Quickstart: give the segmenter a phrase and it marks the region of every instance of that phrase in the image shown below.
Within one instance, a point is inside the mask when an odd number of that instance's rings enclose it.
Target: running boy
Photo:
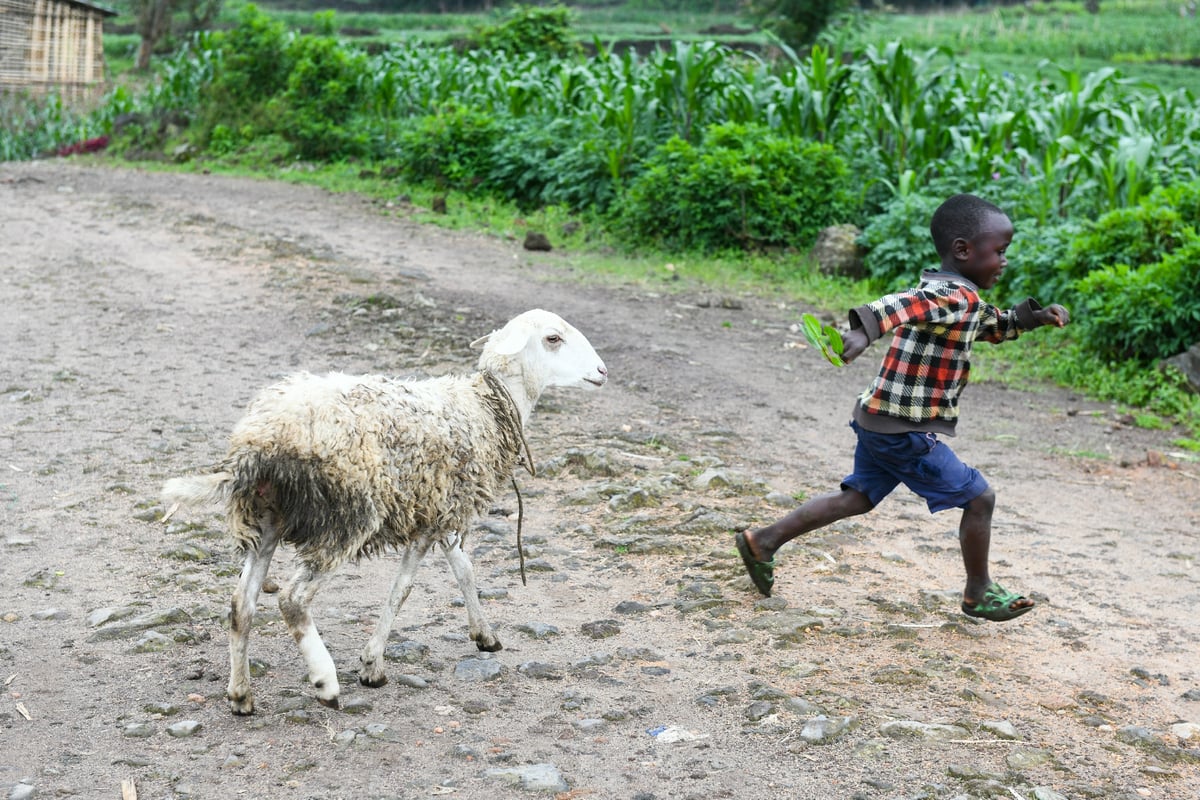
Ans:
[[[839,491],[812,498],[773,525],[736,535],[735,543],[756,589],[769,597],[773,584],[773,555],[790,540],[841,519],[869,512],[901,483],[926,500],[931,512],[963,508],[958,537],[967,578],[961,608],[966,615],[994,621],[1010,620],[1033,609],[1034,601],[1006,590],[990,579],[988,558],[995,494],[981,474],[963,463],[937,436],[955,434],[959,397],[968,380],[971,348],[976,339],[993,343],[1017,338],[1021,333],[1050,323],[1061,328],[1069,322],[1068,310],[1056,304],[1043,308],[1032,297],[1011,310],[1001,310],[980,300],[978,291],[994,287],[1007,264],[1005,253],[1015,234],[1012,222],[1000,208],[973,195],[960,194],[947,199],[933,214],[930,229],[942,268],[924,271],[918,288],[884,297],[850,311],[850,331],[844,335],[843,361],[850,362],[874,341],[890,333],[892,339],[876,379],[857,400],[850,425],[858,437],[852,474],[843,480]]]

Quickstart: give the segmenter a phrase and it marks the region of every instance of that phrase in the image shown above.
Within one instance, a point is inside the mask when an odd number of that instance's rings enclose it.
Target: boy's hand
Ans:
[[[844,362],[850,363],[866,349],[868,342],[866,333],[860,328],[854,328],[842,335],[843,343],[843,348],[841,356]]]
[[[1034,314],[1035,319],[1042,325],[1053,325],[1060,328],[1064,327],[1070,320],[1069,313],[1066,308],[1058,304],[1051,304],[1050,306],[1037,310]]]

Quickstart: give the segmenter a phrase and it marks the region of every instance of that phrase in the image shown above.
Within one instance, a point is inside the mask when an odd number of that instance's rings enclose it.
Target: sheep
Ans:
[[[162,488],[163,502],[173,510],[179,505],[224,504],[232,536],[245,560],[231,603],[227,700],[235,715],[253,714],[254,702],[249,680],[248,639],[260,589],[278,543],[291,544],[300,564],[278,597],[281,613],[301,652],[320,703],[338,709],[340,690],[335,665],[312,620],[309,607],[323,582],[340,564],[394,549],[400,552],[399,569],[375,629],[361,653],[360,683],[373,688],[387,683],[381,657],[394,620],[411,589],[418,565],[435,542],[444,551],[465,601],[470,637],[481,651],[499,651],[503,645],[482,613],[471,564],[461,545],[470,521],[484,512],[521,462],[534,471],[522,431],[543,390],[552,386],[598,388],[607,383],[607,368],[584,335],[554,313],[534,308],[470,345],[482,349],[475,374],[411,380],[375,375],[297,373],[262,391],[233,429],[226,458],[210,474],[169,479]]]

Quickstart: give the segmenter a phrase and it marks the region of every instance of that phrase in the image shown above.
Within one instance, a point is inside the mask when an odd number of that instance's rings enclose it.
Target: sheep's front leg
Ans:
[[[317,699],[321,704],[334,709],[339,708],[340,685],[337,677],[335,664],[328,650],[321,639],[310,612],[311,602],[327,576],[306,565],[298,569],[281,596],[279,602],[280,611],[306,662],[309,679],[317,692]]]
[[[248,641],[261,587],[267,574],[272,557],[278,543],[278,530],[273,517],[265,516],[258,520],[260,532],[257,548],[247,550],[238,584],[231,602],[229,651],[230,655],[230,677],[227,689],[227,697],[231,710],[238,715],[253,714],[254,704],[250,681],[248,653]]]
[[[382,657],[394,620],[411,591],[419,564],[428,551],[431,541],[424,540],[411,543],[403,550],[399,569],[392,586],[388,601],[381,610],[376,626],[361,655],[360,683],[370,687],[380,687],[387,683],[387,678],[383,668]]]
[[[469,634],[479,650],[490,652],[501,650],[503,646],[484,616],[478,595],[472,564],[460,545],[460,537],[455,534],[440,542],[462,593],[468,616]]]

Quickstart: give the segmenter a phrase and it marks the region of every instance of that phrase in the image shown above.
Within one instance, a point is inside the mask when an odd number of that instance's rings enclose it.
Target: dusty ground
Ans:
[[[1023,393],[980,384],[968,390],[957,451],[989,477],[998,492],[993,575],[1040,600],[1037,611],[1007,625],[974,623],[956,610],[962,578],[952,513],[933,516],[902,491],[870,515],[790,546],[780,553],[776,597],[764,603],[748,586],[729,531],[779,517],[788,496],[830,490],[848,469],[853,436],[845,424],[853,397],[868,381],[878,354],[838,372],[795,343],[798,304],[583,283],[560,252],[532,258],[512,239],[446,233],[365,201],[288,185],[49,163],[0,164],[0,781],[0,797],[250,798],[519,797],[552,794],[568,798],[1197,798],[1200,794],[1200,526],[1198,465],[1170,465],[1174,432],[1134,430],[1112,409],[1049,387]],[[432,374],[471,367],[466,343],[532,305],[556,310],[590,336],[613,376],[602,392],[548,394],[533,419],[529,440],[544,475],[523,480],[529,582],[519,581],[512,496],[469,539],[487,611],[507,648],[479,665],[444,561],[431,555],[397,624],[387,687],[360,688],[353,672],[395,563],[388,557],[343,570],[316,602],[317,621],[344,677],[343,711],[317,706],[272,597],[264,598],[254,638],[258,714],[234,718],[222,698],[228,669],[223,619],[238,567],[215,511],[158,521],[157,491],[165,478],[201,469],[221,456],[225,436],[254,391],[294,369]],[[500,666],[488,681],[466,670]]]

